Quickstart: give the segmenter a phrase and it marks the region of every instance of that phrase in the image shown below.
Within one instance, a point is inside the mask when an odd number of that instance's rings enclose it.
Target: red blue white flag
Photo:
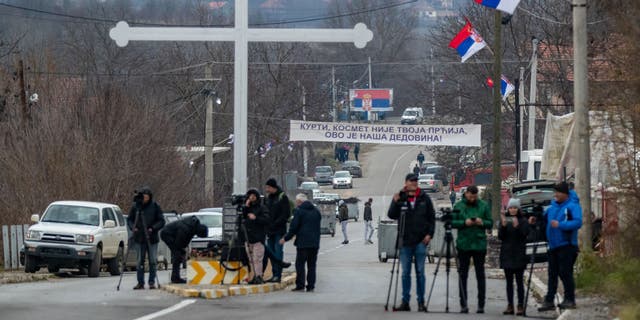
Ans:
[[[486,47],[486,43],[477,31],[474,29],[469,21],[467,21],[464,27],[460,31],[452,40],[449,45],[449,47],[456,49],[461,57],[461,61],[464,62],[476,53],[485,47]]]
[[[512,15],[521,0],[474,0],[475,2],[485,6],[499,10],[505,12]]]
[[[510,93],[514,91],[515,90],[515,86],[503,75],[501,77],[501,94],[503,98],[503,101],[506,100]]]

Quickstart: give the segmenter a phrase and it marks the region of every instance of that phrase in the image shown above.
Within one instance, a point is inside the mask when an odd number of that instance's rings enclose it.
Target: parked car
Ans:
[[[300,184],[299,189],[306,190],[310,190],[319,189],[319,185],[317,182],[313,181],[305,181]]]
[[[442,181],[434,179],[431,177],[429,178],[419,179],[418,181],[418,185],[421,190],[424,190],[428,192],[441,192],[442,190]]]
[[[331,166],[317,166],[315,169],[315,173],[314,180],[319,184],[325,183],[327,184],[331,184],[332,182],[333,174],[333,170]]]
[[[121,262],[128,244],[127,229],[125,220],[121,209],[115,204],[79,201],[57,201],[50,204],[41,217],[37,214],[32,216],[31,220],[37,223],[28,229],[24,243],[25,261],[25,272],[34,273],[45,265],[51,273],[58,272],[60,268],[68,268],[87,269],[89,277],[98,277],[104,263],[111,275],[119,275]]]
[[[223,218],[222,210],[217,212],[213,211],[196,212],[186,213],[182,214],[181,218],[187,218],[192,216],[196,216],[200,220],[201,224],[208,226],[208,237],[204,238],[201,238],[194,236],[190,244],[190,251],[194,251],[197,253],[208,253],[212,251],[215,252],[219,251],[225,243],[224,243],[222,235],[222,224]]]
[[[157,260],[158,268],[163,268],[167,271],[170,259],[170,250],[166,244],[162,240],[158,243]],[[129,247],[129,252],[125,253],[126,257],[125,267],[133,271],[137,268],[137,251],[138,249],[134,242]],[[162,213],[164,217],[166,224],[176,221],[181,218],[176,211]],[[132,230],[129,228],[127,228],[129,240],[132,238]],[[145,261],[145,269],[148,269],[148,261]],[[159,232],[159,236],[162,234],[162,228]],[[126,219],[127,215],[124,216]]]
[[[557,182],[548,180],[537,180],[535,181],[529,181],[512,185],[511,190],[512,197],[520,199],[521,203],[521,209],[525,216],[537,216],[538,221],[535,226],[530,228],[530,233],[527,239],[527,246],[526,251],[528,259],[534,258],[534,262],[543,262],[547,261],[547,245],[545,231],[542,227],[542,216],[545,210],[549,207],[554,196],[553,186]],[[536,250],[535,256],[533,256],[534,246]]]
[[[422,108],[406,108],[403,113],[401,119],[401,124],[422,124],[424,119],[424,115],[423,110]]]
[[[440,180],[444,186],[448,186],[447,174],[446,170],[443,166],[437,165],[433,166],[431,166],[426,168],[424,173],[427,174],[433,174],[436,180]]]
[[[313,189],[312,192],[312,199],[314,199],[322,197],[322,190],[318,189]]]
[[[352,177],[349,171],[338,171],[334,174],[333,183],[332,181],[333,187],[334,189],[339,188],[345,187],[346,188],[353,188]]]
[[[344,162],[341,167],[341,170],[345,171],[349,171],[352,176],[355,177],[362,178],[362,175],[363,176],[361,167],[359,161],[351,160]]]

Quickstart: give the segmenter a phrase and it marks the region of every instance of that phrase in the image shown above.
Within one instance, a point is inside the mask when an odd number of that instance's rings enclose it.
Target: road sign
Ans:
[[[248,268],[245,266],[236,271],[225,270],[220,261],[212,260],[206,260],[198,261],[190,260],[187,267],[187,279],[189,285],[216,284],[226,283],[227,284],[234,284],[238,283],[248,276]],[[235,261],[230,261],[228,262],[223,262],[231,269],[237,269],[242,265],[241,262]]]

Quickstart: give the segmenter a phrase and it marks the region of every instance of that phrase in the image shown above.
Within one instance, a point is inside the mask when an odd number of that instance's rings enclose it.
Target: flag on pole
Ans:
[[[515,86],[503,75],[501,77],[501,94],[503,98],[503,101],[507,99],[507,98],[510,94],[512,92],[515,90]]]
[[[472,27],[471,23],[467,20],[465,25],[460,31],[452,40],[449,45],[449,47],[456,49],[461,57],[461,61],[464,63],[466,60],[485,47],[486,47],[486,43],[477,31]]]
[[[505,12],[512,15],[518,5],[520,1],[521,0],[474,0],[476,3],[492,8]]]

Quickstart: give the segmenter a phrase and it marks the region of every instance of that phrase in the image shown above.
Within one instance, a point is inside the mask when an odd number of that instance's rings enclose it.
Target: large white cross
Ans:
[[[353,29],[293,29],[263,28],[249,29],[248,24],[248,0],[235,0],[235,28],[214,28],[156,27],[132,28],[124,21],[118,22],[115,28],[111,29],[109,34],[119,47],[125,47],[129,41],[229,41],[235,43],[234,84],[234,183],[233,190],[234,194],[247,192],[247,126],[248,104],[248,42],[353,42],[357,48],[364,48],[368,42],[373,39],[373,33],[362,23],[357,23]]]

